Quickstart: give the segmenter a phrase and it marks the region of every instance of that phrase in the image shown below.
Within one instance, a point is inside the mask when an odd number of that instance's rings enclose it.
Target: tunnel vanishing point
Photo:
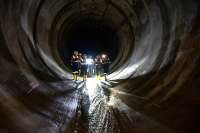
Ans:
[[[0,0],[0,133],[199,133],[200,115],[200,47],[200,0]],[[72,51],[77,50],[95,54],[103,51],[109,54],[112,60],[111,69],[107,81],[90,78],[85,82],[79,80],[76,82],[71,79],[72,76],[68,61]]]

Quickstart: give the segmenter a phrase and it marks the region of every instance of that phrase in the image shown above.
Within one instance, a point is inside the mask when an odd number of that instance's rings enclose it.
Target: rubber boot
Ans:
[[[79,80],[78,79],[78,74],[76,72],[75,77],[75,81]]]
[[[107,81],[107,75],[105,73],[104,78],[105,76],[105,81]]]
[[[73,80],[75,80],[75,74],[73,72]]]
[[[85,81],[85,75],[83,75],[83,81]]]

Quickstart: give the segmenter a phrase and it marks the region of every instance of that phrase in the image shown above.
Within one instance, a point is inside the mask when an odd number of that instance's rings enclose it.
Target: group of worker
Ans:
[[[107,79],[107,75],[109,71],[109,67],[110,63],[111,63],[109,58],[108,55],[105,54],[99,55],[96,56],[95,59],[91,56],[85,55],[87,54],[82,54],[75,50],[71,58],[71,63],[73,74],[73,80],[77,81],[79,76],[83,77],[83,80],[86,81],[88,76],[91,76],[96,75],[98,80],[99,79],[100,79],[103,74],[106,81]]]

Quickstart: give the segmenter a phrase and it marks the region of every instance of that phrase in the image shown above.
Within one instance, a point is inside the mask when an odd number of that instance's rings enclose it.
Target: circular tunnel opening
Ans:
[[[66,66],[70,68],[70,58],[73,53],[73,51],[77,51],[83,54],[86,54],[95,57],[96,55],[105,53],[106,55],[107,53],[110,58],[112,62],[113,61],[117,58],[119,50],[119,39],[117,31],[111,23],[102,19],[93,17],[83,17],[85,18],[81,18],[77,21],[67,25],[63,33],[61,46],[59,49],[59,51],[61,58]]]

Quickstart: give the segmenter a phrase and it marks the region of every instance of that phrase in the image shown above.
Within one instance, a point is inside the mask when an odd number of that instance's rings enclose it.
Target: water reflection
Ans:
[[[170,131],[155,121],[142,114],[131,108],[122,101],[119,95],[125,95],[134,98],[138,98],[124,92],[118,90],[112,85],[114,81],[106,81],[103,79],[100,80],[95,77],[91,77],[93,78],[88,78],[85,82],[81,81],[78,81],[77,90],[78,88],[80,98],[79,99],[79,103],[76,115],[73,123],[71,129],[73,130],[70,132],[85,133],[126,133],[132,131],[137,132],[146,132],[151,128],[157,126],[159,127],[158,132],[165,131]]]
[[[112,84],[107,81],[103,80],[100,80],[95,77],[91,78],[88,78],[87,81],[79,83],[79,87],[81,90],[81,96],[79,104],[79,108],[77,112],[79,119],[76,123],[76,128],[73,128],[78,132],[101,133],[102,132],[115,133],[120,132],[120,127],[118,121],[119,121],[117,117],[119,110],[118,112],[117,106],[119,106],[119,100],[112,94],[111,85]]]

